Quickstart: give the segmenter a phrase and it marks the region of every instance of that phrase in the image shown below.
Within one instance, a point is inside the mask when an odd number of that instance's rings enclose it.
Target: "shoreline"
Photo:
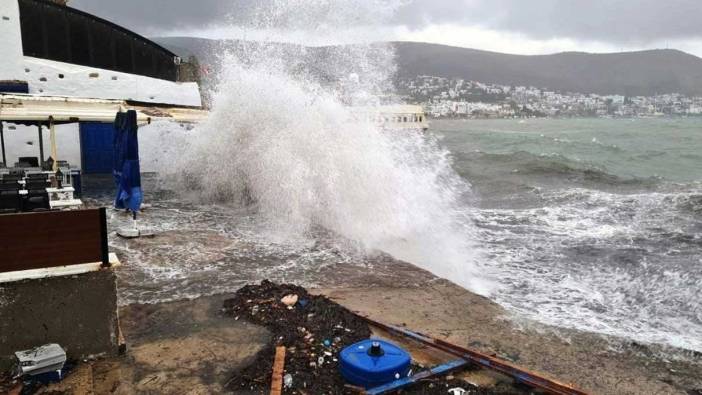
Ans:
[[[519,366],[593,394],[667,394],[698,395],[702,389],[702,354],[691,360],[666,360],[656,354],[660,346],[639,344],[591,333],[559,328],[525,327],[507,317],[507,311],[488,299],[472,293],[443,279],[422,284],[378,284],[361,287],[308,288],[310,294],[323,295],[352,311],[383,323],[401,325],[411,330],[504,359]],[[191,388],[194,394],[223,393],[232,375],[255,362],[258,352],[265,350],[271,335],[267,329],[252,323],[223,314],[223,301],[233,296],[234,288],[229,293],[151,304],[131,304],[119,308],[120,322],[127,345],[126,355],[81,363],[65,380],[46,389],[75,393],[88,389],[94,393],[176,393],[183,388]],[[502,383],[485,375],[479,385],[487,389],[495,388]]]
[[[413,330],[459,345],[469,347],[488,354],[493,354],[528,369],[542,373],[547,377],[573,384],[586,391],[596,394],[687,394],[702,388],[702,355],[698,353],[687,361],[663,359],[659,354],[665,347],[657,345],[646,345],[595,333],[536,324],[525,327],[514,321],[502,307],[488,299],[461,288],[445,279],[423,287],[347,288],[313,289],[309,292],[321,294],[350,309],[385,323],[404,325]]]

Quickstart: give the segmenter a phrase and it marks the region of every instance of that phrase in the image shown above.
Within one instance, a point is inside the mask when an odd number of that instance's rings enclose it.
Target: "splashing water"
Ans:
[[[324,56],[303,46],[285,46],[262,43],[240,47],[223,56],[221,76],[209,119],[190,133],[188,144],[179,144],[176,162],[160,172],[196,193],[198,200],[239,205],[250,204],[270,225],[276,238],[294,239],[315,234],[315,229],[325,229],[365,252],[384,251],[480,293],[489,293],[487,282],[476,275],[476,250],[470,243],[473,233],[469,211],[461,203],[470,193],[470,188],[452,169],[448,152],[441,149],[433,138],[417,132],[384,132],[373,124],[355,120],[348,103],[369,105],[388,97],[393,58],[392,48],[380,43],[325,48]],[[336,27],[354,25],[373,26],[392,13],[393,4],[374,1],[296,1],[288,0],[257,10],[258,22],[254,27],[272,30],[303,29],[314,34],[332,35]]]

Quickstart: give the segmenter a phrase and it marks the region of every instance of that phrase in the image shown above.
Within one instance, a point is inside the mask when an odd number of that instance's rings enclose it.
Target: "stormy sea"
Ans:
[[[478,230],[477,240],[498,283],[492,298],[517,314],[557,326],[577,328],[702,351],[702,119],[545,119],[541,120],[437,121],[432,123],[432,132],[441,136],[441,143],[452,152],[454,169],[474,187],[474,220]]]
[[[584,330],[702,352],[702,122],[696,119],[532,119],[528,120],[434,120],[424,137],[465,186],[449,205],[455,223],[429,228],[433,235],[423,234],[423,216],[432,214],[440,221],[450,221],[421,200],[413,209],[426,211],[402,216],[393,211],[379,223],[367,218],[344,218],[343,212],[360,216],[382,213],[385,205],[403,203],[394,193],[455,193],[426,181],[404,191],[396,184],[385,197],[381,185],[355,180],[344,187],[349,194],[360,194],[338,213],[325,205],[342,203],[332,199],[317,207],[316,200],[325,198],[316,186],[296,181],[292,191],[278,190],[273,206],[303,208],[297,197],[280,194],[309,192],[311,226],[301,228],[295,213],[277,212],[283,223],[261,213],[261,205],[218,200],[204,201],[201,192],[190,189],[190,199],[160,175],[145,175],[148,208],[141,214],[140,225],[156,232],[157,238],[132,241],[111,237],[111,245],[123,258],[125,265],[119,272],[121,303],[154,302],[230,291],[247,283],[268,279],[298,283],[307,286],[350,286],[364,274],[386,283],[427,280],[378,256],[382,251],[493,299],[507,309],[514,319]],[[142,152],[158,151],[162,140],[175,134],[169,125],[154,126],[142,130]],[[114,211],[109,222],[112,229],[130,225],[130,216]],[[354,234],[355,224],[378,227],[379,235],[363,229]],[[204,182],[218,183],[216,174],[201,176]],[[369,192],[381,207],[362,199]],[[109,192],[94,197],[109,203]],[[377,188],[373,191],[352,191],[354,187]],[[337,221],[323,224],[323,214]],[[280,169],[283,178],[296,177]],[[339,170],[338,177],[354,177]],[[180,136],[195,133],[180,129]]]
[[[142,170],[155,174],[144,179],[148,207],[140,217],[140,225],[157,233],[154,239],[123,240],[112,236],[111,245],[126,261],[120,272],[120,303],[153,302],[231,291],[247,283],[268,279],[314,286],[415,282],[432,281],[415,272],[420,269],[496,301],[507,309],[512,318],[702,351],[702,119],[434,120],[428,132],[383,130],[374,120],[354,118],[353,107],[370,108],[403,100],[393,94],[394,52],[391,45],[372,41],[311,52],[304,46],[281,46],[269,42],[288,35],[309,43],[321,37],[339,42],[348,31],[372,31],[391,18],[399,2],[378,9],[377,1],[356,0],[329,7],[327,2],[280,1],[259,9],[247,30],[272,34],[266,42],[223,49],[208,120],[194,126],[152,124],[139,130]],[[130,216],[113,211],[110,227],[130,226]],[[109,204],[109,196],[101,195],[97,202]]]

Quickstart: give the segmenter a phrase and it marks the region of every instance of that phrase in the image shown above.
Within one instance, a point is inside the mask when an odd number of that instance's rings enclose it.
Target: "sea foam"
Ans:
[[[358,121],[353,115],[352,107],[378,105],[384,102],[398,102],[392,96],[393,50],[389,44],[363,43],[325,49],[323,58],[310,59],[313,54],[305,47],[258,43],[229,50],[223,48],[222,67],[209,119],[194,129],[169,157],[178,158],[159,170],[183,195],[190,194],[200,201],[249,206],[268,222],[272,239],[282,243],[302,237],[315,237],[315,229],[323,229],[368,254],[381,251],[410,262],[477,292],[489,293],[489,282],[478,274],[477,263],[479,254],[472,240],[471,210],[465,205],[471,187],[452,170],[450,155],[430,136],[417,131],[383,131],[374,123]],[[350,1],[278,1],[262,7],[255,13],[259,18],[250,29],[280,32],[287,29],[296,37],[301,29],[310,34],[326,34],[333,40],[337,27],[361,26],[370,30],[391,15],[394,4],[356,0]]]

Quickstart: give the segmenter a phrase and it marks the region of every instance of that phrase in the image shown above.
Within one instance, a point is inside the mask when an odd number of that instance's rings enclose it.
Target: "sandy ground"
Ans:
[[[423,286],[416,286],[316,289],[311,291],[325,295],[353,310],[385,323],[402,324],[416,331],[496,355],[564,382],[571,383],[593,394],[696,394],[693,390],[702,388],[702,359],[698,356],[696,361],[669,361],[655,357],[656,347],[630,344],[622,347],[623,341],[575,331],[522,328],[505,318],[505,312],[497,305],[445,281],[436,281]],[[198,394],[221,393],[232,373],[248,364],[270,338],[265,329],[221,315],[220,309],[227,294],[190,300],[151,305],[132,305],[120,309],[121,325],[129,347],[125,356],[86,363],[58,386],[47,388],[45,394],[57,389],[74,394]],[[471,377],[471,381],[489,386],[495,385],[497,378],[484,374]],[[425,353],[418,358],[429,364],[437,356]]]
[[[412,329],[456,344],[499,356],[522,366],[542,373],[546,376],[574,385],[594,394],[685,394],[702,387],[702,355],[692,356],[690,361],[671,361],[655,357],[656,347],[633,344],[584,332],[557,330],[535,325],[528,329],[519,326],[507,319],[504,309],[492,302],[445,281],[441,281],[422,287],[410,287],[362,289],[321,289],[315,290],[352,310],[386,323],[403,324]]]
[[[270,340],[268,332],[263,328],[222,316],[218,313],[226,296],[221,295],[189,301],[182,301],[150,305],[131,305],[120,310],[121,326],[127,342],[127,350],[124,356],[85,362],[79,365],[77,369],[59,384],[46,387],[38,393],[51,394],[56,392],[76,395],[123,394],[215,394],[224,392],[223,387],[233,372],[247,365],[261,348]]]

